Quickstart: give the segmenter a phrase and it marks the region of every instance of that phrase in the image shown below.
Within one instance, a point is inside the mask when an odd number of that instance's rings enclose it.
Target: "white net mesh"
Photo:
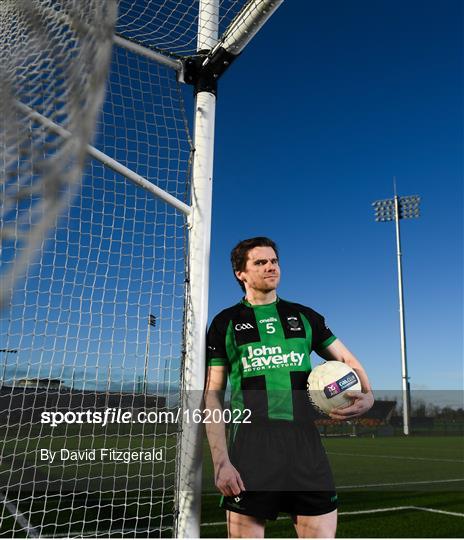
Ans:
[[[3,303],[0,342],[0,509],[1,515],[0,536],[80,537],[116,536],[161,537],[173,535],[180,440],[179,406],[186,294],[186,219],[183,213],[145,191],[114,169],[113,162],[125,167],[185,203],[190,204],[190,174],[193,151],[181,90],[174,70],[116,44],[108,71],[116,4],[100,0],[5,0],[0,3],[1,160],[2,184],[1,226]],[[118,35],[175,57],[194,53],[197,46],[198,0],[120,0],[117,28]],[[222,0],[219,7],[220,32],[231,22],[245,0]],[[107,82],[106,95],[96,129],[95,122]],[[12,291],[13,278],[19,278],[16,288]],[[26,268],[24,276],[16,268]]]
[[[153,0],[146,2],[135,2],[131,0],[120,0],[120,14],[116,31],[127,38],[136,40],[170,54],[186,56],[195,53],[197,49],[199,0]],[[221,0],[219,15],[219,34],[221,34],[244,5],[247,0]],[[211,17],[216,17],[216,9],[213,3],[204,2],[206,12],[211,11]]]
[[[15,90],[14,98],[42,116],[35,123],[28,120],[29,108],[12,109],[1,135],[15,154],[6,154],[4,194],[26,187],[44,186],[37,172],[43,167],[57,167],[52,179],[76,164],[69,184],[57,183],[64,215],[57,208],[50,220],[53,226],[43,242],[29,242],[35,226],[31,206],[41,204],[37,214],[43,217],[49,210],[47,197],[29,193],[3,216],[3,261],[7,265],[30,243],[30,265],[2,313],[0,417],[1,462],[0,466],[1,532],[9,536],[172,536],[177,424],[173,415],[155,423],[143,423],[148,413],[175,412],[178,401],[183,325],[185,246],[185,216],[92,158],[79,186],[84,153],[80,147],[73,155],[69,147],[87,119],[86,87],[79,81],[78,89],[83,110],[66,115],[62,103],[73,88],[66,62],[87,63],[99,57],[82,35],[68,57],[65,53],[71,30],[69,5],[62,3],[66,17],[61,17],[56,2],[30,3],[37,17],[55,22],[48,30],[52,48],[33,57],[24,27],[10,18],[15,2],[2,4],[2,22],[10,21],[8,41],[2,41],[3,56],[9,56],[13,45],[31,52],[21,61],[22,77],[31,83],[16,89],[9,74],[1,80]],[[174,72],[118,47],[114,47],[106,98],[94,141],[99,150],[183,201],[187,199],[191,149],[179,86]],[[42,422],[48,412],[57,413],[57,426]],[[61,136],[42,117],[74,134]],[[92,423],[107,411],[109,424]],[[23,233],[18,234],[22,212],[26,217]],[[122,413],[130,413],[130,424],[121,420]],[[102,19],[93,19],[92,26],[102,28]],[[93,15],[83,7],[87,24]],[[93,129],[85,128],[86,145]],[[5,236],[11,222],[15,234]],[[55,43],[65,49],[55,55]],[[85,51],[91,58],[81,59]]]
[[[2,182],[0,214],[1,222],[0,236],[2,253],[0,304],[7,299],[15,279],[27,263],[33,259],[36,247],[61,210],[66,207],[75,187],[79,183],[86,152],[86,146],[92,136],[97,112],[102,100],[110,54],[116,11],[115,3],[93,0],[77,1],[15,1],[7,0],[0,3],[0,112],[2,123],[0,130],[0,167]],[[62,133],[44,128],[43,119],[51,126],[60,124]]]

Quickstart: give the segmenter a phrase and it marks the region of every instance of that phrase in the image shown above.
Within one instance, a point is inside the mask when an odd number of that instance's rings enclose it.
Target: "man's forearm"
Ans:
[[[361,385],[362,391],[363,393],[367,393],[372,392],[371,386],[366,372],[360,362],[353,356],[348,356],[345,361],[345,363],[355,370],[359,377]]]
[[[330,345],[324,350],[319,352],[319,355],[326,360],[337,360],[345,363],[356,371],[360,380],[363,393],[372,393],[372,391],[367,374],[361,363],[351,351],[338,339]]]
[[[225,422],[223,420],[223,405],[219,395],[222,392],[210,391],[205,392],[205,410],[210,410],[211,412],[210,418],[213,419],[220,418],[217,422],[212,420],[205,424],[206,431],[212,457],[212,459],[215,470],[222,464],[229,461],[226,436]],[[214,414],[214,410],[219,410],[221,414]]]

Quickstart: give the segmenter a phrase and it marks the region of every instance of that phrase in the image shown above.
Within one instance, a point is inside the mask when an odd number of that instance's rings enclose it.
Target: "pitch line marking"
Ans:
[[[405,460],[422,461],[447,462],[460,463],[464,464],[464,460],[455,459],[437,458],[427,458],[404,456],[394,456],[384,455],[366,454],[348,453],[336,452],[332,452],[328,451],[327,454],[332,455],[346,456],[361,457],[380,458],[395,459]]]
[[[447,511],[424,507],[412,506],[400,506],[396,507],[379,508],[367,510],[353,511],[339,512],[338,516],[356,515],[369,514],[389,512],[409,510],[414,510],[430,512],[460,517],[464,517],[464,514],[462,513]],[[201,526],[215,526],[226,525],[226,521],[219,522],[201,523]],[[288,519],[290,518],[287,516],[278,517],[276,521]]]
[[[402,506],[398,507],[393,507],[376,509],[368,510],[357,511],[345,512],[339,512],[338,514],[339,516],[348,515],[365,514],[382,512],[386,512],[403,510],[413,508],[409,506]],[[221,521],[223,522],[203,523],[200,525],[207,526],[214,526],[225,525],[227,521]],[[277,518],[277,520],[283,520],[290,518],[287,516],[282,516]]]
[[[8,501],[5,494],[2,492],[0,492],[0,502],[2,502],[15,520],[26,533],[28,537],[35,538],[39,538],[39,533],[25,517],[19,510],[15,504],[11,501]]]
[[[455,512],[436,509],[425,507],[420,507],[411,505],[413,506],[406,506],[383,508],[367,510],[354,511],[340,512],[339,515],[353,515],[368,514],[373,513],[394,511],[407,510],[415,510],[424,511],[442,514],[455,516],[460,517],[464,517],[464,513]]]
[[[395,486],[418,485],[423,484],[449,483],[454,482],[464,482],[464,478],[459,478],[457,479],[429,480],[419,481],[397,482],[386,483],[368,484],[352,485],[340,486],[336,486],[336,490],[343,489],[368,488]]]
[[[415,509],[423,511],[435,513],[449,515],[460,517],[464,517],[464,513],[455,512],[447,511],[436,509],[424,507],[420,507],[414,506]]]
[[[429,480],[421,481],[413,481],[393,483],[362,484],[356,485],[336,486],[336,490],[342,489],[365,488],[370,488],[392,486],[403,486],[421,484],[449,483],[460,482],[464,482],[464,478],[459,478],[457,479]],[[208,492],[201,495],[204,497],[219,497],[221,496],[219,492]]]

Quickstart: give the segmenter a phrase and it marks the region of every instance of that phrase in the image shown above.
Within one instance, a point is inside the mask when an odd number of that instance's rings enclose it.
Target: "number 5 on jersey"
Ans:
[[[267,324],[266,322],[266,333],[271,334],[275,333],[276,331],[276,330],[272,322],[268,322]]]

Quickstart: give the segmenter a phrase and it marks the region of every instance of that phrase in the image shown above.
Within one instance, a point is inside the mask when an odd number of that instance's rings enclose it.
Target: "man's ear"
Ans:
[[[237,278],[239,280],[244,283],[246,282],[246,280],[243,276],[244,273],[241,271],[235,271],[235,275]]]

